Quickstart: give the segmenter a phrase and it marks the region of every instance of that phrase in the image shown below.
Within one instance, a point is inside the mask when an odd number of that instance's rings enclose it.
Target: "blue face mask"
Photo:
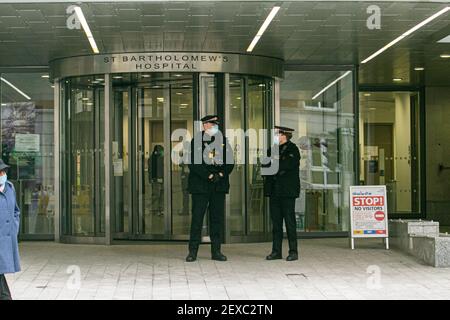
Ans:
[[[275,145],[279,145],[280,143],[279,135],[275,135],[273,138],[273,142]]]
[[[211,127],[208,131],[208,133],[212,136],[218,133],[219,129],[217,125],[215,125]]]
[[[7,176],[6,174],[2,176],[0,176],[0,185],[5,185],[5,184],[7,180]]]

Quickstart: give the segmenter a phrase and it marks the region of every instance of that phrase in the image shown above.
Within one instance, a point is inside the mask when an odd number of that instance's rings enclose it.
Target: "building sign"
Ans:
[[[50,62],[51,78],[62,78],[70,76],[77,76],[99,74],[137,72],[200,72],[223,73],[252,74],[273,77],[283,77],[283,60],[277,58],[246,54],[224,53],[196,52],[153,52],[147,53],[129,53],[103,54],[80,56],[56,59]]]
[[[350,186],[350,209],[351,231],[351,247],[354,248],[354,238],[382,238],[386,239],[386,248],[388,248],[388,222],[386,196],[386,186],[382,185],[383,186]]]
[[[20,134],[16,133],[15,136],[15,151],[18,152],[39,152],[40,150],[40,138],[39,134]]]
[[[103,61],[109,68],[113,69],[117,66],[123,67],[126,65],[128,70],[143,71],[183,71],[192,72],[201,70],[203,65],[209,64],[211,68],[216,64],[222,67],[226,64],[230,62],[229,57],[225,54],[221,54],[213,53],[209,54],[181,53],[162,53],[158,54],[125,54],[104,56]]]

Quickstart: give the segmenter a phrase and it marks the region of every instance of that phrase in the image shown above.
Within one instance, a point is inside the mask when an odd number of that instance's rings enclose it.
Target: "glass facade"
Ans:
[[[258,134],[245,136],[243,142],[230,139],[236,157],[242,157],[243,161],[237,163],[231,178],[231,188],[227,203],[230,236],[250,236],[263,239],[268,230],[266,202],[264,198],[258,158],[263,152],[262,140],[266,141],[268,136],[258,131],[272,127],[273,99],[273,80],[269,78],[223,74],[189,73],[118,73],[109,75],[74,77],[61,80],[61,113],[60,117],[61,143],[60,161],[63,174],[61,180],[62,236],[89,237],[105,237],[105,220],[109,220],[112,240],[185,240],[189,238],[191,214],[191,200],[187,188],[189,170],[187,164],[177,164],[171,160],[176,156],[183,157],[183,145],[189,144],[193,136],[200,126],[196,121],[208,113],[223,114],[221,130],[225,132],[229,129],[255,130]],[[111,177],[110,186],[105,186],[105,143],[111,143],[111,159],[109,165]],[[111,192],[111,201],[108,212],[105,203],[105,192]],[[105,133],[110,130],[111,141],[104,141]],[[110,128],[105,128],[105,116],[110,118]],[[208,225],[205,220],[203,235],[208,236]],[[105,87],[106,76],[110,77],[110,88]],[[109,105],[105,98],[110,89]],[[228,94],[230,108],[225,106]]]
[[[359,176],[360,184],[371,185],[386,185],[388,196],[388,211],[392,214],[404,214],[419,213],[421,203],[420,148],[420,133],[419,92],[395,92],[360,92],[359,97],[360,101],[359,126],[360,170]]]
[[[15,186],[17,192],[18,202],[21,209],[21,220],[20,237],[27,239],[52,238],[54,233],[54,225],[56,210],[55,205],[54,182],[54,100],[52,84],[48,81],[48,74],[44,72],[38,73],[6,73],[0,74],[0,102],[1,158],[12,167],[7,171],[8,178]]]
[[[297,232],[347,232],[349,228],[349,186],[357,183],[365,185],[386,185],[388,192],[388,208],[390,215],[421,215],[423,211],[423,153],[420,91],[395,91],[365,90],[355,93],[352,72],[344,71],[285,71],[285,77],[277,82],[273,79],[249,75],[194,73],[127,73],[110,75],[110,88],[105,87],[105,74],[60,79],[59,137],[60,141],[60,228],[62,237],[105,238],[109,227],[112,240],[186,240],[189,236],[191,213],[191,200],[187,188],[189,173],[187,165],[176,165],[170,160],[175,155],[183,157],[182,143],[187,144],[200,126],[196,121],[206,114],[217,113],[223,117],[222,130],[226,132],[233,150],[236,163],[230,178],[230,192],[226,201],[227,241],[264,241],[270,232],[267,200],[263,195],[259,158],[270,138],[270,133],[258,130],[271,128],[275,123],[296,129],[293,139],[301,151],[301,195],[296,201]],[[50,239],[54,236],[56,207],[55,196],[54,119],[54,90],[45,73],[3,73],[1,84],[1,150],[3,159],[12,166],[7,176],[15,184],[22,213],[21,237],[25,239]],[[105,116],[110,116],[110,186],[105,185],[105,149]],[[228,135],[228,130],[243,130],[243,139]],[[187,129],[188,136],[173,135],[179,129]],[[110,192],[111,204],[105,203],[106,192]],[[205,220],[203,235],[208,236],[208,224]],[[107,90],[111,91],[109,108],[106,100]],[[276,82],[279,90],[276,101]]]
[[[61,83],[61,126],[60,130],[61,152],[61,185],[62,201],[61,206],[62,234],[68,236],[102,236],[105,232],[104,192],[105,188],[104,177],[104,95],[104,80],[102,76],[87,76],[67,79]]]
[[[280,124],[295,129],[292,140],[299,148],[301,156],[300,168],[301,188],[301,195],[296,201],[297,231],[323,231],[336,232],[349,230],[349,186],[354,184],[355,180],[354,151],[354,136],[355,116],[353,84],[352,73],[345,71],[286,71],[285,78],[281,81],[280,100]]]

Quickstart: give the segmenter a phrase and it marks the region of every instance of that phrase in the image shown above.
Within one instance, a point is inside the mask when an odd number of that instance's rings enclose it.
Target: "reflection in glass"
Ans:
[[[164,144],[165,140],[164,135],[164,109],[169,106],[167,91],[168,87],[166,83],[155,82],[149,87],[142,88],[137,90],[137,157],[138,169],[137,174],[138,180],[138,193],[139,213],[141,217],[139,222],[144,234],[165,234],[165,221],[164,184],[165,177],[164,174]]]
[[[300,169],[301,187],[300,197],[296,201],[297,231],[347,231],[349,227],[349,186],[354,184],[353,148],[354,122],[352,76],[348,75],[318,95],[320,91],[346,72],[328,71],[304,71],[300,72],[288,71],[281,83],[280,124],[295,129],[292,140],[299,148],[301,155]]]
[[[53,154],[54,142],[54,113],[53,90],[47,79],[42,78],[43,73],[8,73],[0,75],[3,80],[0,81],[0,103],[1,157],[10,167],[7,173],[9,179],[15,186],[18,204],[21,210],[21,235],[50,235],[54,233],[55,200],[54,195],[54,158]],[[19,93],[12,85],[21,90],[24,94]]]
[[[193,131],[193,113],[192,76],[189,74],[182,78],[174,79],[170,81],[171,120],[170,129],[171,135],[180,130],[180,129],[189,132],[189,134],[184,134],[182,139],[171,139],[171,152],[176,153],[181,159],[183,156],[183,145],[188,151],[191,138]],[[172,235],[185,235],[189,234],[191,217],[191,206],[190,195],[188,191],[188,185],[189,169],[187,164],[178,164],[171,161],[172,203]]]
[[[359,140],[361,152],[360,167],[360,179],[362,184],[369,185],[386,185],[388,196],[388,211],[392,213],[418,213],[420,206],[420,184],[418,148],[419,138],[418,93],[414,92],[362,92],[360,96],[360,129]]]
[[[235,161],[235,166],[229,178],[230,180],[230,219],[229,223],[231,235],[245,235],[245,212],[246,208],[245,201],[245,164],[241,161],[237,161],[245,156],[245,142],[241,141],[239,137],[233,138],[229,136],[229,142],[233,150],[233,154]],[[235,130],[240,130],[244,131],[245,127],[244,114],[244,78],[239,76],[230,76],[229,87],[229,99],[230,103],[229,118],[227,125],[227,128]]]
[[[104,233],[104,194],[103,139],[104,121],[103,117],[104,109],[104,91],[103,84],[96,81],[94,77],[81,77],[66,80],[64,89],[65,101],[62,124],[64,135],[62,151],[63,171],[67,176],[63,185],[65,196],[69,201],[63,203],[63,211],[68,210],[64,213],[65,221],[64,234],[80,236],[96,236]],[[64,207],[67,203],[70,207]]]
[[[128,89],[119,87],[114,89],[113,135],[112,150],[113,174],[114,178],[113,183],[113,187],[114,197],[111,198],[114,202],[113,207],[116,225],[115,228],[116,232],[126,233],[129,232],[129,221],[131,209],[130,194],[130,177],[129,150],[129,136],[128,131],[130,126],[129,122],[130,102],[130,93]]]
[[[270,89],[269,82],[261,78],[248,78],[248,91],[247,121],[248,129],[253,130],[255,134],[249,134],[248,141],[248,173],[247,177],[248,185],[248,230],[249,234],[255,232],[259,233],[264,231],[265,205],[265,199],[263,191],[263,182],[261,174],[261,164],[259,160],[264,151],[260,140],[264,137],[259,130],[267,128],[266,121],[269,97]]]

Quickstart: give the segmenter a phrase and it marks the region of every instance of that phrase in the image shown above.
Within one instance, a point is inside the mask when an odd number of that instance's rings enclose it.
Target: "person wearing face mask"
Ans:
[[[217,115],[209,115],[202,118],[203,131],[199,132],[191,142],[191,157],[189,166],[188,189],[192,196],[192,216],[189,246],[189,253],[185,261],[192,262],[196,260],[201,238],[204,216],[208,209],[209,215],[211,246],[211,256],[213,260],[222,261],[226,261],[227,257],[221,253],[221,245],[223,241],[225,195],[229,190],[230,185],[229,180],[229,176],[234,167],[233,153],[231,147],[227,141],[222,135],[218,128],[219,122]]]
[[[0,159],[0,300],[11,300],[11,294],[4,275],[10,273],[15,273],[20,271],[20,262],[17,236],[18,236],[20,217],[20,212],[16,200],[16,194],[13,184],[7,180],[6,170],[10,167]]]
[[[298,260],[298,255],[295,210],[295,199],[299,197],[300,191],[299,164],[300,166],[300,153],[298,147],[291,141],[293,129],[279,126],[275,126],[276,134],[273,140],[274,144],[274,148],[278,148],[278,153],[269,151],[271,164],[263,165],[266,167],[273,165],[272,161],[278,161],[278,170],[270,174],[264,175],[264,194],[270,198],[270,213],[273,229],[273,244],[271,254],[266,257],[267,260],[271,260],[282,259],[283,223],[283,219],[286,225],[286,230],[288,238],[289,250],[287,261],[291,261]]]

